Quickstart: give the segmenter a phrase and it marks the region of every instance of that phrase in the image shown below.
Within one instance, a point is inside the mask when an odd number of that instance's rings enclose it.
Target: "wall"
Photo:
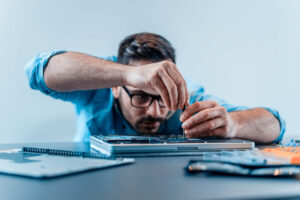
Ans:
[[[25,1],[9,0],[1,0],[0,5],[0,75],[0,106],[1,111],[0,120],[0,143],[66,141],[71,141],[76,129],[73,105],[52,99],[30,89],[23,68],[27,61],[40,52],[46,52],[55,49],[64,49],[88,53],[99,56],[105,56],[116,54],[119,41],[129,34],[144,31],[161,34],[170,40],[177,50],[178,59],[177,63],[180,70],[187,78],[196,80],[206,87],[207,92],[222,97],[231,103],[254,106],[268,106],[278,109],[287,122],[287,137],[300,137],[298,129],[300,109],[297,104],[300,100],[299,84],[300,44],[299,36],[300,32],[300,1],[294,0],[277,1],[265,0],[248,0],[242,1],[226,0],[222,1],[216,0],[203,1],[197,0],[176,1],[172,0],[155,0],[149,1],[125,0],[87,1],[29,0]]]

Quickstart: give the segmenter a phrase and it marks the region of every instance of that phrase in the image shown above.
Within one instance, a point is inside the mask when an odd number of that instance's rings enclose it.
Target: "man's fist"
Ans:
[[[147,93],[160,95],[167,107],[171,110],[183,109],[184,105],[188,105],[189,96],[186,84],[186,81],[185,81],[174,63],[169,61],[162,61],[160,62],[147,64],[136,67],[129,68],[125,74],[125,84],[137,88],[143,89]]]
[[[193,104],[184,111],[181,116],[179,120],[183,122],[182,126],[187,137],[196,138],[206,137],[213,136],[226,137],[230,138],[234,136],[235,132],[235,125],[230,115],[224,107],[220,106],[217,102],[213,101],[201,101]]]

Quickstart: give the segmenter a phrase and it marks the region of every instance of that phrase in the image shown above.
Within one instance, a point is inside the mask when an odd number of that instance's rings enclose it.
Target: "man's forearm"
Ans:
[[[246,139],[254,141],[260,143],[268,143],[274,141],[278,137],[280,132],[280,128],[279,121],[268,111],[262,108],[253,109],[244,111],[231,112],[229,113],[235,125],[235,129],[233,137],[241,139]]]
[[[58,91],[62,91],[85,90],[103,88],[109,88],[115,86],[119,86],[124,84],[124,76],[126,69],[130,67],[125,65],[108,61],[81,53],[67,52],[68,53],[59,54],[52,57],[49,62],[44,72],[44,76],[46,84],[49,88]]]
[[[126,85],[143,90],[148,93],[156,95],[160,95],[167,106],[171,110],[182,109],[188,100],[188,92],[186,83],[176,66],[173,62],[166,60],[152,63],[148,60],[143,60],[143,62],[136,62],[135,64],[125,65],[108,61],[81,53],[69,52],[53,56],[49,61],[44,72],[44,79],[46,84],[50,89],[63,92],[68,91],[97,89],[104,88],[109,88]]]

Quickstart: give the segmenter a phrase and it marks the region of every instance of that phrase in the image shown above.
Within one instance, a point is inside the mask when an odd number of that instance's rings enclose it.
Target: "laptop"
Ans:
[[[156,137],[146,136],[135,136],[113,135],[104,136],[100,135],[94,135],[90,137],[90,147],[102,153],[110,155],[115,154],[121,155],[123,154],[127,156],[130,154],[134,155],[140,153],[183,153],[204,152],[209,151],[232,150],[246,150],[253,149],[255,146],[254,142],[245,140],[233,139],[219,139],[215,137],[211,138],[197,139],[187,138],[180,135],[161,135]],[[189,155],[188,153],[183,155]]]

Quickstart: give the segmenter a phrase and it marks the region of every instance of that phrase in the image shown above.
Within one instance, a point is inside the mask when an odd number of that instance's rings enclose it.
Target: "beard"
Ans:
[[[149,116],[142,118],[138,120],[135,124],[136,129],[140,135],[156,135],[161,125],[164,120],[163,118],[154,118],[150,116]]]

